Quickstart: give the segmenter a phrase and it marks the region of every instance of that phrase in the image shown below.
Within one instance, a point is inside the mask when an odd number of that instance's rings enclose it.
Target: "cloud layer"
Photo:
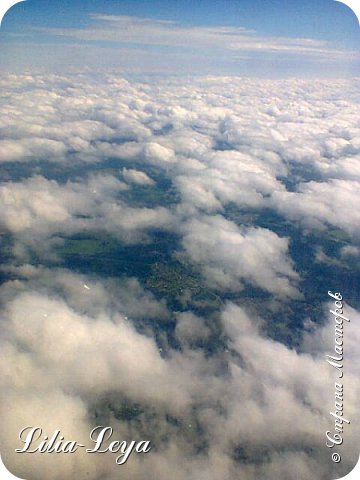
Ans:
[[[226,349],[208,359],[188,342],[207,333],[204,320],[184,313],[179,320],[177,334],[182,346],[181,352],[168,349],[164,357],[151,336],[136,332],[128,319],[111,307],[110,296],[105,293],[101,284],[88,282],[89,290],[78,288],[84,279],[73,274],[67,274],[68,283],[64,284],[64,272],[52,270],[52,286],[39,288],[38,280],[45,272],[22,270],[23,281],[2,285],[2,322],[5,333],[2,343],[1,365],[3,392],[2,421],[8,435],[2,437],[2,448],[7,462],[15,462],[17,474],[30,478],[61,478],[74,472],[80,478],[117,478],[120,469],[110,457],[75,454],[67,462],[59,456],[41,459],[40,463],[12,453],[17,446],[17,434],[24,425],[41,425],[46,432],[61,427],[62,433],[88,443],[88,433],[98,420],[109,422],[121,436],[151,439],[156,449],[143,460],[133,456],[120,471],[124,478],[145,478],[149,471],[161,479],[167,478],[171,468],[175,478],[252,479],[264,475],[268,478],[309,478],[310,471],[317,479],[331,475],[331,466],[327,459],[329,453],[324,446],[324,433],[329,427],[333,377],[331,368],[324,360],[324,351],[331,351],[332,318],[321,327],[314,330],[304,344],[304,353],[298,353],[261,335],[261,319],[252,317],[243,309],[229,302],[221,312],[221,322],[228,338]],[[356,426],[357,400],[360,386],[357,366],[358,312],[346,307],[352,323],[347,326],[346,336],[353,339],[346,344],[346,413]],[[345,463],[355,461],[357,431],[354,425],[346,429],[347,445]],[[142,406],[141,413],[129,420],[119,415],[122,398],[128,402]],[[97,310],[96,297],[101,298],[102,311]]]
[[[131,82],[116,75],[36,75],[4,76],[1,81],[1,145],[0,222],[3,257],[0,285],[2,418],[1,452],[18,476],[43,480],[73,477],[97,480],[118,478],[144,480],[150,478],[182,480],[289,479],[326,478],[347,473],[356,460],[358,382],[359,307],[353,297],[345,307],[352,321],[346,327],[346,412],[352,423],[346,430],[343,464],[335,473],[325,441],[333,400],[334,373],[323,357],[333,346],[333,326],[326,295],[331,283],[347,278],[354,282],[359,254],[359,112],[359,91],[353,81],[270,81],[229,77],[171,78],[145,83]],[[18,432],[26,425],[41,425],[47,433],[59,428],[68,437],[87,443],[90,430],[98,424],[112,425],[119,439],[150,439],[154,448],[147,456],[132,456],[124,468],[117,466],[111,455],[42,456],[40,461],[15,454]],[[294,342],[285,344],[273,337],[289,328]],[[160,24],[164,28],[172,39],[172,25]]]

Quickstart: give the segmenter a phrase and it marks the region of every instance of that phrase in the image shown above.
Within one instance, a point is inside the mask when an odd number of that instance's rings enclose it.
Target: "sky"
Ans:
[[[266,77],[297,76],[353,76],[359,73],[359,27],[356,17],[350,9],[343,4],[329,0],[286,1],[282,0],[262,1],[239,0],[235,1],[218,1],[202,0],[197,2],[160,0],[154,1],[60,1],[28,0],[14,6],[5,16],[0,33],[0,68],[7,70],[79,70],[83,69],[102,70],[119,70],[126,74],[224,74]]]

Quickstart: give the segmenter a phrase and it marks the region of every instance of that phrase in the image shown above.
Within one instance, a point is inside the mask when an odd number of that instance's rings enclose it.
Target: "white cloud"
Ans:
[[[222,206],[232,202],[242,207],[261,207],[267,205],[266,197],[270,195],[273,191],[284,190],[283,184],[275,179],[276,170],[284,172],[284,168],[280,161],[276,164],[267,163],[250,155],[235,151],[209,153],[203,164],[203,168],[193,172],[187,167],[190,171],[188,175],[179,175],[175,181],[183,197],[184,202],[209,211],[214,210],[222,210]]]
[[[327,182],[318,183],[313,181],[306,183],[300,184],[297,192],[274,192],[272,196],[272,201],[275,207],[283,214],[292,220],[299,221],[306,227],[313,228],[325,228],[326,225],[333,225],[338,227],[353,235],[359,236],[360,214],[360,202],[358,193],[360,186],[360,182],[334,179]],[[348,208],[350,204],[353,208]]]
[[[210,335],[210,330],[204,322],[204,320],[190,312],[182,312],[177,315],[177,322],[175,331],[176,335],[182,343],[191,342],[189,343],[195,342],[200,339],[205,339]]]
[[[214,480],[226,478],[255,480],[266,473],[268,480],[289,478],[290,471],[301,480],[307,480],[310,466],[319,478],[330,474],[331,466],[324,451],[324,433],[331,425],[333,370],[325,361],[323,352],[331,347],[333,327],[331,319],[314,331],[305,342],[301,354],[261,335],[261,319],[249,316],[244,309],[228,303],[221,314],[229,348],[206,359],[200,351],[188,347],[188,334],[191,330],[200,338],[209,334],[202,320],[189,312],[178,315],[177,331],[183,346],[181,351],[169,350],[163,359],[152,337],[137,333],[130,322],[110,306],[112,295],[101,290],[102,285],[86,278],[89,289],[80,294],[76,282],[82,284],[85,278],[67,274],[73,281],[66,285],[66,272],[53,272],[51,289],[36,282],[39,271],[24,266],[21,273],[28,279],[2,285],[2,340],[0,360],[3,394],[2,411],[6,429],[2,431],[2,452],[17,475],[26,468],[40,479],[55,479],[67,472],[97,480],[105,477],[111,480],[118,477],[119,469],[111,456],[75,455],[55,458],[43,456],[40,462],[23,463],[23,457],[10,453],[18,447],[17,433],[26,424],[40,424],[47,433],[60,428],[67,435],[86,443],[95,420],[91,415],[94,404],[101,405],[102,398],[115,407],[123,396],[151,410],[150,418],[143,414],[141,423],[116,419],[109,415],[106,421],[114,427],[118,439],[147,436],[152,439],[156,448],[141,461],[133,455],[121,471],[124,478],[146,478],[151,471],[161,480],[166,480],[171,469],[176,480],[206,478]],[[358,343],[357,312],[346,305],[352,323],[347,326],[347,371],[346,410],[356,426],[359,381],[357,373]],[[342,460],[345,468],[357,459],[356,443],[357,429],[352,427],[346,430],[347,448]],[[97,289],[104,304],[94,316],[83,311],[84,305],[81,297]],[[177,419],[177,426],[164,418],[167,414]],[[247,462],[234,461],[235,455],[246,456]],[[205,452],[196,447],[201,444],[206,445]]]
[[[346,247],[342,247],[340,253],[342,257],[353,256],[360,256],[360,248],[355,246],[344,246]]]
[[[90,17],[93,21],[92,26],[80,29],[72,28],[36,28],[35,31],[56,36],[67,37],[83,41],[102,41],[117,42],[121,44],[132,44],[179,47],[195,49],[203,48],[222,49],[233,51],[257,51],[289,53],[294,54],[306,54],[318,56],[331,56],[336,58],[340,56],[355,56],[355,52],[337,49],[328,41],[309,38],[272,37],[260,36],[254,31],[240,27],[218,26],[183,26],[172,21],[157,20],[132,16],[95,14]]]
[[[145,173],[144,172],[133,169],[131,169],[123,168],[122,173],[124,179],[128,182],[137,184],[142,185],[153,185],[154,181]]]
[[[268,230],[259,228],[240,228],[233,223],[220,216],[214,217],[202,217],[198,220],[194,220],[185,225],[183,244],[185,251],[194,262],[200,265],[204,275],[210,284],[218,288],[232,291],[241,290],[243,280],[276,295],[287,296],[299,296],[295,285],[298,278],[287,255],[288,239],[279,237],[274,233]]]
[[[3,227],[13,233],[27,235],[29,241],[40,238],[46,238],[56,234],[62,233],[67,235],[83,231],[102,229],[111,233],[125,241],[138,241],[139,237],[144,230],[151,228],[170,227],[173,218],[165,207],[147,208],[132,208],[117,198],[118,193],[127,188],[125,184],[114,177],[109,175],[95,175],[90,177],[84,182],[68,182],[62,185],[53,180],[48,180],[40,176],[30,178],[23,182],[8,182],[0,185],[0,202],[1,208],[0,221]]]

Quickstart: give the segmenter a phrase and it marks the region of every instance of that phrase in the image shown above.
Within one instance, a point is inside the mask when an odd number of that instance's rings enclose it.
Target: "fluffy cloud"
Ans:
[[[284,191],[284,186],[275,178],[276,170],[280,172],[285,170],[281,165],[277,166],[257,159],[252,156],[235,151],[218,152],[210,155],[202,169],[197,169],[189,175],[180,175],[176,177],[176,183],[182,195],[184,202],[205,210],[221,210],[223,206],[232,202],[242,207],[262,207],[267,205],[266,198],[274,191]]]
[[[0,221],[3,227],[11,232],[18,234],[20,239],[31,241],[38,238],[46,238],[56,234],[63,234],[68,235],[83,231],[102,229],[111,233],[125,241],[137,241],[139,232],[151,228],[163,227],[169,225],[171,221],[171,215],[166,208],[158,207],[154,209],[146,208],[132,208],[118,198],[118,193],[127,189],[126,185],[113,176],[96,175],[90,177],[84,182],[68,182],[62,185],[54,180],[48,180],[41,176],[32,177],[23,182],[6,182],[0,186],[0,200],[1,210]]]
[[[3,96],[12,95],[11,105],[2,101],[0,129],[2,134],[0,162],[36,161],[61,162],[76,161],[93,162],[102,157],[102,149],[104,142],[117,142],[121,139],[138,140],[148,137],[150,133],[147,128],[139,123],[130,106],[131,86],[123,79],[111,82],[112,86],[107,93],[94,83],[85,85],[86,80],[81,76],[71,79],[64,77],[52,75],[47,77],[37,76],[17,76],[9,75],[6,80],[2,79]],[[110,96],[117,91],[124,91],[124,87],[127,91],[121,102],[115,100]],[[21,83],[34,89],[30,98],[27,91],[21,91],[17,88]]]
[[[175,333],[182,343],[190,342],[191,343],[195,342],[200,339],[205,339],[210,335],[210,330],[205,324],[203,319],[197,316],[190,312],[182,312],[177,315],[177,321]]]
[[[360,201],[357,193],[360,187],[360,182],[346,180],[335,179],[328,182],[313,182],[303,183],[299,185],[297,192],[274,192],[272,196],[272,200],[278,211],[292,220],[299,221],[306,227],[324,229],[327,224],[334,225],[353,235],[359,236],[360,214]],[[350,204],[353,208],[348,208]]]
[[[122,173],[123,176],[126,182],[134,183],[140,185],[153,185],[154,181],[145,173],[144,172],[133,169],[131,169],[123,168]]]
[[[297,296],[298,292],[294,284],[298,278],[287,256],[288,239],[279,237],[274,233],[266,229],[254,228],[246,229],[240,228],[233,223],[220,216],[204,217],[199,220],[195,220],[186,225],[183,241],[183,245],[186,252],[194,262],[202,266],[203,273],[210,283],[214,284],[218,288],[228,290],[238,290],[242,288],[242,281],[244,280],[271,293],[287,296]]]
[[[176,412],[186,399],[186,395],[171,379],[172,375],[166,362],[161,358],[160,353],[153,339],[137,333],[123,315],[105,313],[105,308],[94,318],[78,311],[83,309],[82,300],[90,291],[67,285],[66,290],[72,293],[74,300],[77,289],[77,311],[58,296],[52,296],[33,290],[24,292],[8,285],[1,292],[8,298],[7,311],[2,313],[2,318],[11,320],[5,325],[6,336],[2,345],[1,366],[1,376],[5,399],[1,407],[2,415],[6,416],[5,426],[8,434],[1,442],[7,463],[15,460],[15,471],[25,477],[41,475],[45,478],[61,478],[66,471],[69,476],[75,474],[81,478],[88,478],[90,468],[92,478],[100,478],[108,469],[104,470],[102,458],[87,458],[86,454],[72,457],[69,462],[59,456],[52,461],[28,462],[8,450],[9,446],[13,447],[20,431],[26,425],[41,426],[44,431],[61,429],[63,434],[80,442],[88,442],[91,417],[90,406],[95,403],[97,398],[115,391],[133,401],[160,404],[174,392],[174,387],[179,389],[172,407],[167,402],[167,408]],[[91,290],[86,300],[91,303],[96,296],[97,286],[89,282]],[[164,397],[164,388],[170,391]],[[138,297],[138,309],[142,301]]]
[[[152,336],[135,332],[130,319],[126,319],[111,306],[111,294],[103,295],[101,283],[86,279],[91,290],[83,289],[81,295],[77,287],[85,278],[67,273],[70,283],[64,286],[65,272],[52,272],[53,294],[49,287],[38,283],[39,272],[27,267],[21,270],[23,280],[4,284],[1,288],[2,304],[2,340],[0,362],[4,399],[2,413],[7,434],[2,436],[2,453],[15,473],[43,479],[58,478],[66,472],[81,478],[118,478],[119,468],[111,456],[78,454],[57,458],[43,456],[40,462],[25,462],[24,457],[11,453],[18,446],[17,434],[24,425],[40,424],[47,433],[59,428],[69,437],[88,443],[88,433],[97,420],[91,415],[94,410],[124,438],[151,438],[155,449],[141,460],[134,455],[120,471],[124,478],[146,478],[149,471],[155,472],[159,479],[167,479],[171,468],[174,478],[253,479],[263,475],[270,479],[287,479],[290,473],[300,479],[308,478],[310,467],[318,478],[332,474],[328,451],[324,451],[324,433],[331,425],[330,410],[333,406],[333,371],[324,359],[323,352],[331,348],[333,327],[331,320],[312,331],[299,353],[263,336],[261,318],[251,318],[245,310],[233,304],[227,304],[221,312],[221,321],[227,337],[227,349],[206,359],[198,348],[189,346],[189,331],[199,338],[206,338],[209,333],[202,320],[189,312],[179,315],[176,331],[183,348],[179,351],[168,348],[163,357]],[[355,324],[360,314],[346,305],[352,323],[347,326],[347,374],[346,412],[355,423],[360,384],[357,372],[359,331]],[[141,421],[120,419],[115,413],[123,397],[142,407]],[[346,430],[347,448],[343,458],[344,469],[355,462],[357,430],[353,427]],[[105,304],[96,313],[89,300],[86,313],[83,298],[89,295],[98,295]]]
[[[119,279],[110,278],[100,281],[94,277],[88,277],[72,273],[68,270],[57,268],[48,268],[41,266],[36,267],[30,264],[23,264],[19,266],[9,265],[2,265],[1,270],[6,273],[12,275],[22,281],[29,280],[36,291],[49,293],[66,297],[67,303],[70,307],[75,308],[81,313],[94,318],[110,307],[125,318],[130,316],[133,320],[148,319],[164,320],[170,315],[164,301],[157,301],[153,295],[142,287],[136,278],[127,277]]]

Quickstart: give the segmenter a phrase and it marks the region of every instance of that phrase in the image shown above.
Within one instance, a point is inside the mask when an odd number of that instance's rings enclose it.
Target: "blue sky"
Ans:
[[[0,66],[4,69],[39,69],[62,70],[87,68],[94,69],[118,69],[126,73],[144,74],[151,73],[182,74],[233,74],[263,76],[316,75],[345,76],[359,74],[360,30],[355,16],[347,6],[332,0],[211,0],[147,0],[128,1],[110,0],[65,0],[54,1],[42,0],[29,0],[14,6],[4,19],[0,35]]]

